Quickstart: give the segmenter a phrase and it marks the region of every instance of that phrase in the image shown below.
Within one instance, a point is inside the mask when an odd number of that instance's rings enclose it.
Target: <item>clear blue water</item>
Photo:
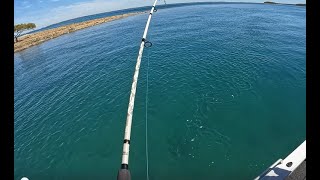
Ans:
[[[154,45],[150,48],[145,50],[140,71],[134,114],[129,165],[133,179],[146,179],[145,129],[146,71],[148,56],[150,61],[149,74],[148,116],[149,136],[149,172],[151,180],[170,179],[253,179],[279,158],[284,158],[306,138],[306,84],[306,24],[306,8],[297,6],[253,4],[212,4],[177,7],[159,10],[153,17],[148,38]],[[14,59],[14,172],[16,180],[26,176],[33,180],[48,179],[115,179],[121,162],[123,135],[133,72],[142,35],[148,14],[142,14],[85,29],[59,37],[15,54]]]

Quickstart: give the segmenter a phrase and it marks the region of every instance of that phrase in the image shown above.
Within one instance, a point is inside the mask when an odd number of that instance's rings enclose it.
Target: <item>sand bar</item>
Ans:
[[[137,12],[124,14],[95,19],[82,22],[59,27],[30,34],[28,34],[18,38],[19,42],[15,42],[14,45],[14,52],[22,51],[23,50],[49,40],[60,36],[66,34],[71,33],[75,31],[90,27],[107,22],[108,22],[139,14],[145,13],[148,11],[145,11],[141,12]]]

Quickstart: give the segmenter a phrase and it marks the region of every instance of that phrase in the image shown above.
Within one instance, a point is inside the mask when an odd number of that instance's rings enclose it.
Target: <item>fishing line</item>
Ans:
[[[152,7],[151,8],[145,28],[141,41],[141,42],[138,55],[132,82],[129,101],[126,121],[123,144],[122,155],[120,170],[118,172],[117,179],[120,180],[131,180],[131,174],[129,170],[129,158],[131,133],[132,123],[133,112],[136,92],[137,88],[137,84],[140,66],[141,64],[141,60],[144,48],[147,48],[152,46],[151,42],[147,41],[147,34],[151,19],[153,13],[156,12],[155,7],[158,0],[155,0]],[[147,73],[146,84],[147,82],[146,88],[147,86],[146,95],[146,153],[147,179],[149,180],[149,172],[148,145],[148,125],[147,127],[148,116],[147,112],[148,108],[148,89],[149,63],[150,53],[148,50],[148,57],[147,62],[148,60],[147,69]]]
[[[150,52],[148,52],[152,49],[148,48],[147,53],[148,58],[147,59],[147,67],[146,84],[146,110],[145,108],[146,116],[146,121],[145,132],[146,134],[145,139],[146,143],[145,141],[146,147],[145,147],[146,149],[146,166],[147,180],[149,180],[149,166],[148,149],[148,100],[149,86],[148,88],[149,84],[149,66],[150,56]],[[149,39],[151,39],[151,35],[149,33]]]

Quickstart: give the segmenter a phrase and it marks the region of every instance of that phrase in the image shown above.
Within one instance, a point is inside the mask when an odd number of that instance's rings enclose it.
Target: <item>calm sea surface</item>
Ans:
[[[212,4],[177,7],[161,9],[154,14],[147,39],[154,44],[151,48],[145,50],[140,71],[134,111],[129,165],[133,180],[146,179],[145,122],[146,81],[147,63],[149,59],[148,129],[149,149],[149,170],[150,180],[175,179],[219,179],[223,180],[244,179],[253,179],[279,158],[284,158],[306,139],[306,7],[284,5],[244,4]],[[142,34],[148,14],[143,14],[103,24],[62,36],[15,54],[14,59],[14,168],[15,180],[25,176],[32,180],[55,179],[115,179],[121,163],[123,136],[132,78]]]

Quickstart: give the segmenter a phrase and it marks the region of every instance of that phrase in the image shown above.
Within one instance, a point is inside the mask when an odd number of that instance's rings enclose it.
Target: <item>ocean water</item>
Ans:
[[[31,31],[25,34],[34,33],[40,31],[46,30],[75,23],[101,18],[107,17],[109,16],[120,15],[126,13],[138,12],[145,11],[150,11],[152,4],[150,6],[138,7],[134,8],[124,9],[113,11],[101,13],[85,16],[80,17],[64,21],[47,26],[36,30]],[[221,4],[226,4],[230,3],[235,4],[235,3],[229,2],[199,2],[185,3],[165,4],[164,1],[159,1],[156,7],[158,9],[165,9],[169,8],[186,6],[199,5]],[[245,3],[248,4],[257,4],[255,3]],[[239,2],[236,4],[241,4],[243,3]]]
[[[146,179],[145,121],[146,81],[147,63],[149,58],[148,128],[149,160],[149,172],[150,180],[173,179],[219,179],[223,180],[244,179],[253,179],[278,159],[284,158],[305,140],[306,134],[306,11],[305,7],[284,5],[246,4],[212,4],[177,7],[160,10],[154,14],[147,39],[154,44],[151,48],[145,49],[141,65],[134,111],[129,163],[132,179]],[[32,180],[55,179],[116,179],[118,169],[120,169],[124,130],[132,78],[141,38],[148,14],[143,14],[99,25],[59,37],[15,54],[14,59],[14,172],[15,180],[25,176]]]

